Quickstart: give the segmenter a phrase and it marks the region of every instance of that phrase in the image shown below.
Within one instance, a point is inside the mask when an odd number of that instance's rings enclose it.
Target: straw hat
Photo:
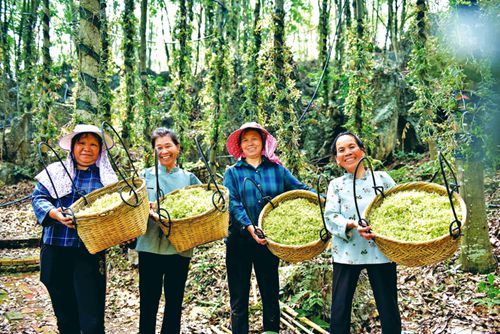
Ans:
[[[108,134],[104,134],[105,139],[103,139],[103,135],[100,129],[94,125],[82,124],[78,124],[71,133],[69,133],[60,138],[59,142],[59,146],[63,149],[67,151],[71,151],[71,142],[74,137],[75,136],[80,133],[93,133],[97,135],[102,139],[106,141],[108,148],[114,147],[114,142],[112,138]],[[102,150],[105,150],[105,145],[103,145]]]

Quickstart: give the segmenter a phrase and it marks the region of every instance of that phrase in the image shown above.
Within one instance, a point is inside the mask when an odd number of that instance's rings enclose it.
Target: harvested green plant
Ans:
[[[272,209],[264,219],[263,226],[265,233],[271,240],[281,244],[292,245],[302,245],[319,239],[319,232],[323,226],[320,210],[318,205],[306,199],[300,198],[282,202],[276,208]]]
[[[119,205],[122,201],[122,199],[119,192],[112,192],[114,193],[105,194],[99,197],[93,202],[88,206],[84,208],[77,212],[78,215],[89,215],[103,212],[115,207]],[[125,200],[128,200],[132,195],[124,192],[122,194]]]
[[[406,241],[419,242],[428,241],[440,237],[449,233],[449,225],[454,219],[448,196],[424,191],[413,190],[409,191],[397,192],[389,195],[383,200],[381,204],[370,213],[368,218],[371,228],[378,234],[401,241]],[[454,201],[455,209],[459,220],[461,216],[460,206]]]
[[[171,219],[180,219],[195,216],[210,210],[213,206],[212,201],[212,196],[213,192],[201,187],[188,188],[184,188],[175,193],[165,196],[160,205],[163,208],[169,212]]]

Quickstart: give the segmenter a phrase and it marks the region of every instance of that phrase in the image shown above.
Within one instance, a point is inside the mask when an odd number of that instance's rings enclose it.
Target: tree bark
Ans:
[[[468,218],[463,230],[463,234],[461,242],[461,251],[460,262],[464,271],[476,273],[485,273],[492,272],[496,269],[497,265],[493,254],[488,232],[488,224],[486,216],[485,200],[484,193],[484,169],[482,160],[475,159],[457,160],[458,170],[458,176],[461,184],[460,193],[466,204]]]
[[[131,143],[131,135],[134,118],[134,110],[136,102],[135,67],[136,58],[135,55],[135,44],[134,40],[135,36],[135,28],[136,20],[134,12],[135,12],[135,0],[126,0],[122,19],[124,39],[123,40],[124,59],[125,81],[125,118],[122,129],[122,136],[125,146],[130,147]]]
[[[111,123],[111,105],[113,97],[109,84],[109,78],[110,44],[108,30],[108,21],[106,12],[107,4],[107,0],[100,0],[101,41],[102,45],[99,75],[98,79],[99,85],[98,103],[99,113],[102,117],[102,120]]]
[[[79,64],[78,87],[76,97],[76,108],[74,117],[75,123],[89,123],[94,124],[98,113],[98,82],[100,67],[101,43],[100,28],[101,30],[100,11],[100,0],[81,0],[79,9],[80,17],[79,35],[77,48],[78,54]]]

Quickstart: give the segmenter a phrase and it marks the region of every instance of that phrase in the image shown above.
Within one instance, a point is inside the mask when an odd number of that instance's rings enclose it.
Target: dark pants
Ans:
[[[60,333],[65,334],[81,333],[86,334],[104,334],[105,291],[106,290],[105,257],[104,252],[93,255],[83,248],[63,247],[47,245],[42,245],[40,265],[41,269],[40,278],[49,293]]]
[[[190,258],[177,255],[162,255],[145,252],[139,252],[139,280],[140,302],[140,334],[147,334],[155,333],[156,324],[156,320],[162,289],[164,289],[165,297],[165,304],[161,334],[176,334],[180,333],[180,328],[182,304],[187,276],[189,268]]]
[[[397,333],[401,333],[401,323],[397,298],[397,279],[396,266],[394,263],[363,265],[353,265],[333,263],[333,276],[332,299],[331,316],[330,333],[339,334],[349,333],[350,329],[350,325],[352,304],[353,297],[361,270],[366,267],[375,299],[381,322],[382,330],[382,334]]]
[[[253,265],[255,272],[263,306],[263,319],[264,331],[272,331],[279,332],[280,319],[279,296],[279,284],[278,271],[279,259],[269,251],[266,246],[260,246],[252,240],[251,242],[228,242],[226,252],[226,261],[228,281],[230,297],[232,334],[245,334],[249,332],[248,317],[250,282],[252,267]]]

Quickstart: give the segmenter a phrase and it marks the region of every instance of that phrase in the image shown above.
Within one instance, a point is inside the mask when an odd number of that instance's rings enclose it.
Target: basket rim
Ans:
[[[296,194],[300,196],[292,199],[303,198],[313,200],[315,200],[317,205],[317,194],[311,191],[307,190],[299,189],[295,189],[284,192],[279,195],[275,196],[271,201],[274,205],[281,203],[283,198],[287,198],[292,194]],[[296,245],[279,243],[266,236],[266,239],[271,246],[275,245],[281,247],[285,247],[289,248],[294,249],[304,248],[314,246],[322,242],[327,243],[330,238],[324,241],[320,238],[310,242],[304,244],[300,244]],[[260,212],[258,220],[258,226],[262,228],[262,224],[264,219],[264,212],[267,216],[267,211],[271,211],[273,206],[269,203],[267,203]],[[325,202],[325,198],[321,198],[321,202]]]
[[[438,184],[425,181],[414,181],[396,185],[384,192],[386,196],[387,195],[398,192],[400,188],[409,188],[407,190],[416,190],[427,191],[419,188],[424,185],[429,188],[439,189],[440,192],[446,192],[446,188],[443,186]],[[395,243],[412,245],[417,246],[421,246],[434,243],[451,237],[448,233],[444,235],[440,236],[436,238],[424,241],[405,241],[392,238],[375,232],[374,240],[376,241],[377,238]],[[458,193],[454,192],[452,194],[454,199],[456,199],[460,205],[462,211],[461,228],[465,226],[467,219],[467,209],[464,200]],[[372,210],[373,203],[380,201],[381,196],[380,194],[375,197],[365,209],[362,214],[362,217],[365,218],[368,210]],[[460,238],[452,241],[458,241]]]
[[[105,210],[96,213],[86,214],[78,214],[78,212],[75,213],[75,218],[77,221],[82,219],[86,220],[106,216],[111,213],[115,211],[123,205],[128,205],[123,200]],[[116,187],[120,184],[125,183],[125,180],[120,180],[104,187],[97,189],[90,193],[84,196],[87,197],[92,194],[98,197],[102,196],[100,193],[105,193],[111,188]],[[146,187],[146,183],[145,179],[139,178],[134,179],[141,183],[139,187],[135,190],[138,194],[140,199],[139,193],[143,191]],[[79,202],[84,200],[82,196],[70,206],[70,207]],[[132,178],[128,178],[127,181],[132,180]],[[100,196],[97,196],[98,192]]]
[[[180,219],[171,219],[172,224],[173,223],[182,223],[189,222],[189,223],[194,219],[199,218],[208,214],[210,214],[216,211],[217,210],[212,204],[210,209],[197,215],[185,217]],[[166,196],[171,195],[182,190],[200,187],[205,187],[208,185],[205,183],[201,184],[197,184],[188,186],[182,188],[176,189],[168,193],[164,196],[160,198],[160,202],[163,201],[163,200]],[[226,200],[227,210],[229,210],[229,202],[228,195],[227,197],[228,192],[227,188],[222,185],[218,184],[217,185],[222,192]]]

